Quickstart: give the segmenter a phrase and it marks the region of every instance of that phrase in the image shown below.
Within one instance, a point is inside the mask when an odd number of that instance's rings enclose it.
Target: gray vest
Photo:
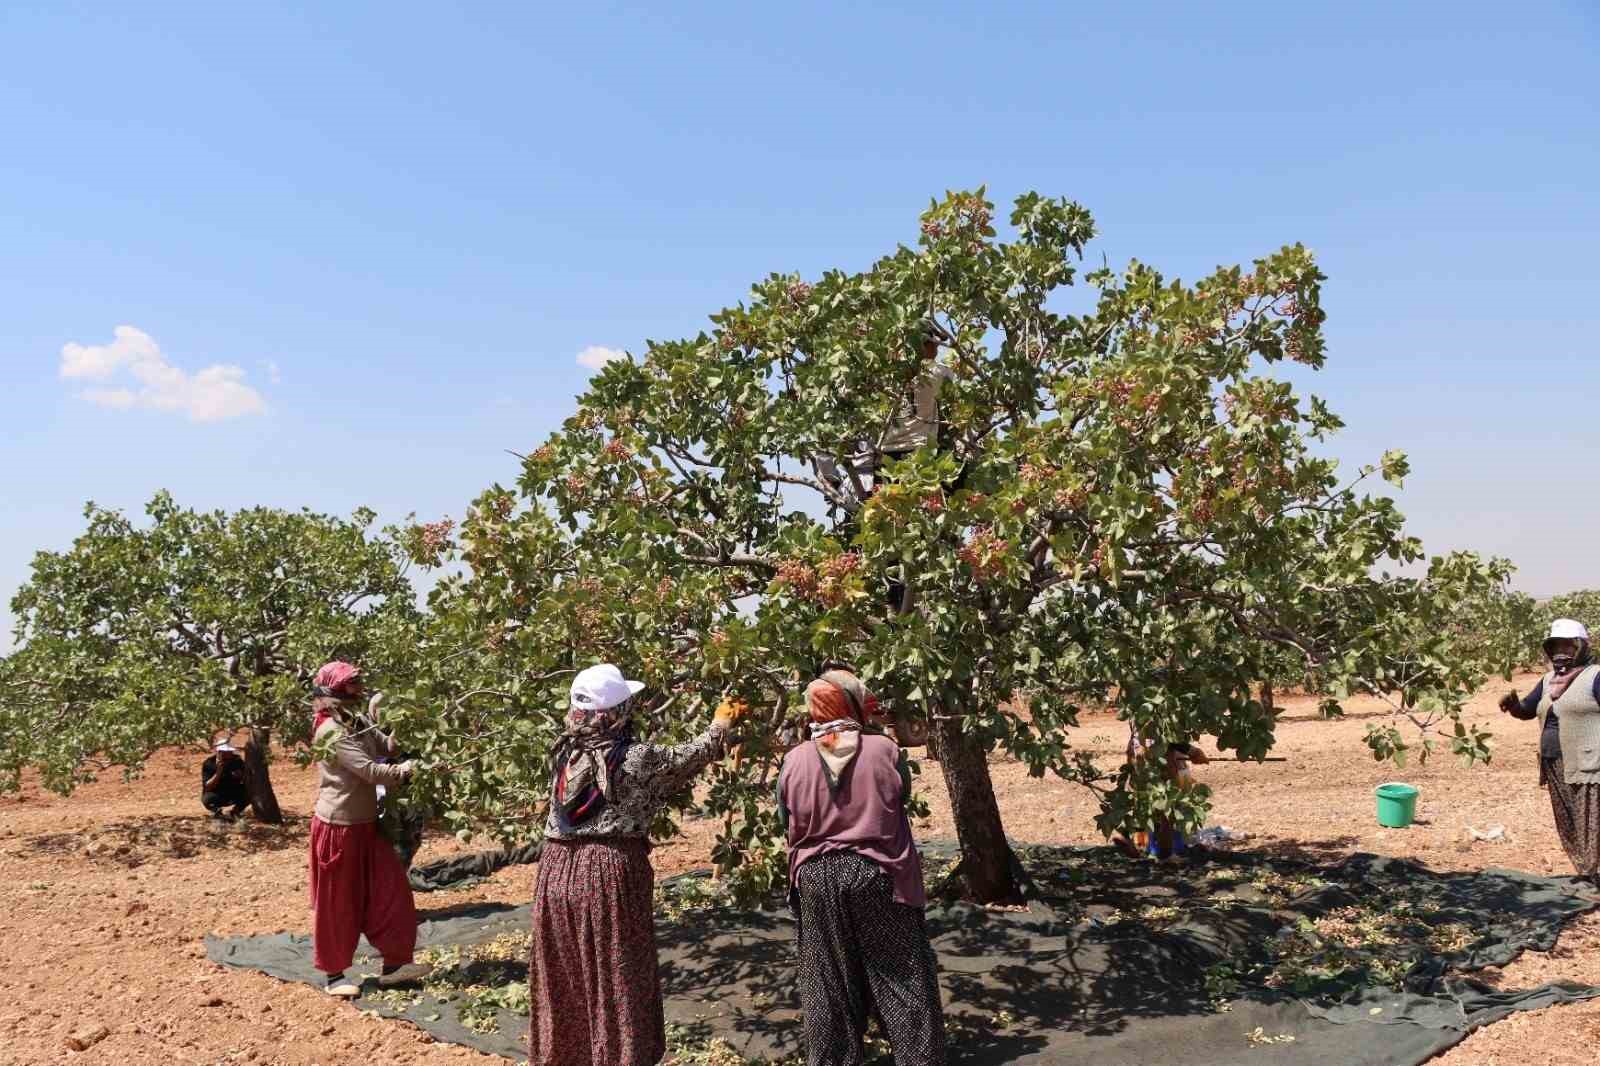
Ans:
[[[1569,686],[1559,700],[1552,702],[1549,694],[1554,672],[1545,674],[1542,696],[1537,713],[1541,731],[1553,705],[1557,714],[1565,784],[1600,785],[1600,703],[1596,702],[1593,689],[1596,675],[1600,673],[1600,664],[1588,666]]]

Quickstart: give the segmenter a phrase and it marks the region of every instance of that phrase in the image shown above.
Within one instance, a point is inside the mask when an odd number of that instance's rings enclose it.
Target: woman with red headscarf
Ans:
[[[362,934],[384,958],[378,985],[388,987],[418,980],[431,972],[431,967],[413,961],[416,939],[416,912],[406,870],[378,830],[377,785],[392,787],[407,781],[413,769],[410,762],[388,765],[380,761],[398,754],[394,742],[356,709],[366,693],[358,667],[338,660],[322,667],[315,676],[313,742],[331,744],[332,758],[319,763],[319,785],[310,838],[310,894],[313,911],[313,961],[326,978],[327,992],[348,999],[360,994],[360,985],[345,975]],[[369,716],[381,697],[380,693],[369,704]]]
[[[788,837],[790,900],[797,919],[801,1001],[811,1066],[855,1066],[861,1062],[868,1012],[875,1013],[892,1047],[896,1066],[941,1066],[945,1061],[944,1022],[935,960],[925,928],[922,872],[905,806],[910,794],[910,774],[903,751],[888,737],[865,732],[876,702],[853,672],[833,668],[806,688],[811,740],[788,752],[777,782],[779,817]]]

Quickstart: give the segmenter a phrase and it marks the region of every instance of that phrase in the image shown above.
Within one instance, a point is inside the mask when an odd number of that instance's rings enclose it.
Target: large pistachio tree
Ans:
[[[458,550],[467,567],[437,588],[419,685],[394,713],[432,771],[418,780],[458,822],[516,833],[538,810],[570,672],[605,658],[651,684],[643,728],[672,739],[700,726],[717,695],[735,689],[761,707],[738,756],[717,768],[702,811],[721,820],[717,861],[759,887],[780,851],[769,806],[772,776],[801,687],[825,660],[851,661],[898,715],[926,718],[937,746],[964,857],[956,884],[979,901],[1013,900],[1020,890],[987,762],[996,749],[1101,793],[1101,829],[1204,817],[1205,791],[1178,792],[1146,766],[1111,772],[1066,742],[1083,704],[1114,699],[1133,728],[1163,743],[1209,734],[1246,759],[1271,749],[1275,716],[1256,686],[1288,657],[1316,671],[1333,693],[1379,692],[1396,713],[1469,758],[1485,755],[1483,735],[1459,725],[1459,707],[1481,675],[1432,621],[1502,578],[1504,567],[1466,554],[1426,561],[1390,500],[1362,492],[1363,482],[1406,474],[1398,452],[1346,477],[1315,449],[1341,422],[1324,404],[1263,373],[1284,359],[1319,368],[1324,361],[1319,269],[1299,245],[1185,285],[1140,262],[1078,275],[1092,220],[1078,204],[1030,194],[1017,198],[1003,239],[983,191],[949,194],[922,215],[919,238],[858,273],[773,274],[699,336],[659,343],[598,373],[562,429],[528,454],[517,489],[493,488],[476,501],[455,542],[435,527],[416,546],[434,564]],[[1377,752],[1395,750],[1386,722],[1372,736]]]
[[[87,528],[66,551],[37,553],[29,579],[12,599],[18,649],[0,665],[0,788],[16,788],[22,768],[37,767],[44,785],[64,793],[112,766],[134,773],[159,746],[204,742],[222,732],[246,731],[253,813],[266,822],[282,821],[269,776],[270,739],[303,740],[309,731],[308,681],[321,662],[338,656],[361,662],[379,681],[399,679],[411,657],[406,640],[417,623],[416,595],[405,574],[407,554],[396,541],[372,532],[370,511],[346,518],[260,507],[229,513],[186,510],[162,492],[146,507],[147,524],[90,504],[86,509]]]

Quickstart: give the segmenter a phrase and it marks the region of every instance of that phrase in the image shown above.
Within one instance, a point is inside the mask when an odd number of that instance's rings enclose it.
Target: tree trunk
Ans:
[[[938,746],[962,857],[954,876],[964,882],[963,898],[980,903],[1018,904],[1022,902],[1019,867],[1006,839],[988,767],[986,750],[978,738],[962,730],[959,718],[948,713],[956,708],[948,706],[931,715],[930,736]]]
[[[271,783],[267,756],[270,743],[270,730],[252,726],[245,748],[248,786],[253,816],[260,822],[271,824],[283,824],[283,817]]]
[[[1260,701],[1266,711],[1270,714],[1275,714],[1276,710],[1275,703],[1275,696],[1272,682],[1268,679],[1261,682],[1261,694]]]

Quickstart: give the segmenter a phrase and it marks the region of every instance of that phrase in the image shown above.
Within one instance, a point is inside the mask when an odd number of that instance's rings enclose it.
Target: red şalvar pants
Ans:
[[[373,822],[347,826],[326,823],[313,816],[310,841],[309,885],[313,919],[313,965],[325,974],[342,973],[352,962],[359,938],[364,933],[389,968],[413,961],[417,927],[414,903],[406,871]]]

